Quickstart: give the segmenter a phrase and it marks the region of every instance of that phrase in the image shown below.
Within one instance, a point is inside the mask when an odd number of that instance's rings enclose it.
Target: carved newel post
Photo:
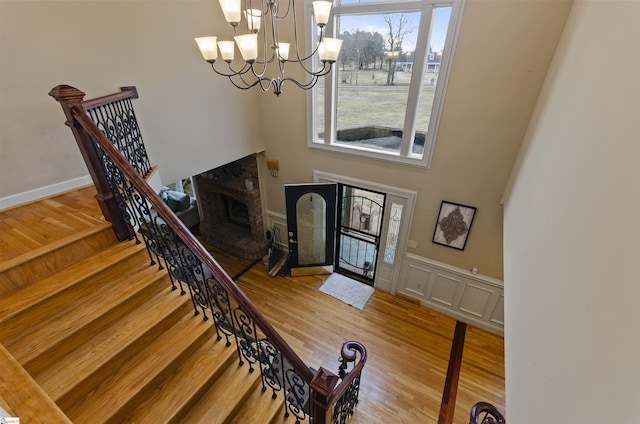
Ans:
[[[339,381],[339,377],[331,372],[321,367],[315,374],[310,384],[313,393],[312,398],[315,413],[314,416],[314,424],[330,424],[332,419],[329,402],[329,398],[333,390]]]
[[[85,93],[68,85],[58,85],[48,93],[60,103],[66,118],[65,124],[70,127],[97,191],[96,199],[106,220],[112,224],[114,232],[118,240],[121,241],[132,238],[133,234],[130,225],[125,220],[118,206],[117,201],[110,189],[102,167],[101,160],[97,153],[94,143],[88,134],[74,118],[74,114],[85,113],[82,104]]]

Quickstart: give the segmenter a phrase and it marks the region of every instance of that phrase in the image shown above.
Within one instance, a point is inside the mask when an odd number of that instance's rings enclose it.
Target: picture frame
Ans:
[[[442,200],[433,235],[433,243],[434,243],[460,250],[464,250],[468,237],[477,209],[478,208],[457,203]]]

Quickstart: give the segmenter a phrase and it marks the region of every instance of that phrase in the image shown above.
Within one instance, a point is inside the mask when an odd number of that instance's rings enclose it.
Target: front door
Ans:
[[[337,184],[296,184],[294,185],[285,185],[285,200],[286,200],[289,254],[289,260],[292,276],[309,275],[333,272],[335,237]]]
[[[343,274],[370,285],[374,284],[380,244],[380,238],[383,220],[385,200],[386,194],[344,184],[338,184],[339,189],[338,216],[336,255],[336,272]]]

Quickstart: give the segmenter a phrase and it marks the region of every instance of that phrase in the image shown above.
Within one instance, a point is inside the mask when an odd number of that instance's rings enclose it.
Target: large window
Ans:
[[[428,167],[436,136],[441,107],[443,103],[451,54],[460,19],[462,0],[439,1],[433,0],[402,1],[397,0],[338,0],[332,10],[333,18],[327,28],[327,33],[343,39],[342,51],[331,75],[321,79],[309,95],[309,146],[351,153],[369,157]]]

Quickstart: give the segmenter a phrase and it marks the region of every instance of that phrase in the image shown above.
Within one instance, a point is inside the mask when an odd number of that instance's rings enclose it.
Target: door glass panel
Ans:
[[[390,211],[389,225],[387,235],[386,245],[384,255],[384,262],[392,265],[394,262],[402,215],[403,208],[403,204],[392,203]]]
[[[326,230],[325,226],[327,209],[326,201],[323,197],[314,193],[306,193],[297,200],[296,207],[296,219],[298,231],[298,261],[299,265],[307,265],[320,264],[326,261]]]

